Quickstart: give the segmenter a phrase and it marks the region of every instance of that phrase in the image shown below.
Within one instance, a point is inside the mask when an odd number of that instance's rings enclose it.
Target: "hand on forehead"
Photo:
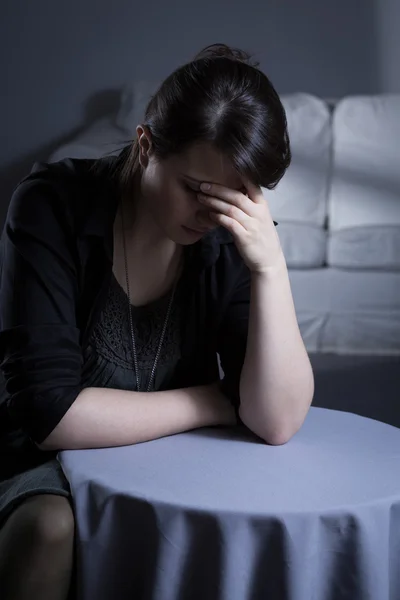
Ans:
[[[247,188],[244,178],[236,171],[229,159],[209,145],[204,144],[191,147],[181,158],[180,163],[180,167],[184,175],[193,180],[200,183],[204,182],[213,184],[217,184],[234,190],[245,192]]]

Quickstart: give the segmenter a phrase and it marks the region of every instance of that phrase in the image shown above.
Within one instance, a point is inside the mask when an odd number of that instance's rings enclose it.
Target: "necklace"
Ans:
[[[126,248],[123,207],[121,203],[121,214],[122,228],[124,253],[125,271],[127,291],[128,311],[134,363],[136,381],[137,391],[141,391],[140,384],[140,377],[139,372],[135,337],[133,324],[132,309],[130,295],[128,268],[128,262]],[[149,382],[146,391],[149,392],[153,381],[156,370],[169,320],[176,289],[178,278],[176,278],[170,296],[167,310],[154,362],[151,372]]]

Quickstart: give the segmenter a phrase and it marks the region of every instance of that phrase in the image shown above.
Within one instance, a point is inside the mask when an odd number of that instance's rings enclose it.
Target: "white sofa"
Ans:
[[[273,215],[280,224],[279,231],[288,262],[298,317],[305,342],[310,351],[344,354],[385,355],[400,355],[400,96],[346,97],[335,103],[330,111],[324,100],[302,94],[284,98],[293,150],[293,162],[278,188],[268,195]]]
[[[332,103],[304,93],[281,96],[286,110],[293,155],[292,164],[275,191],[264,190],[275,220],[279,222],[278,231],[288,265],[298,320],[305,344],[309,353],[400,357],[400,96],[392,95],[347,97]],[[145,104],[157,86],[153,83],[140,82],[124,91],[120,111],[115,121],[103,119],[67,145],[59,148],[48,159],[52,162],[68,157],[97,157],[116,152],[134,136],[136,126],[142,119]]]

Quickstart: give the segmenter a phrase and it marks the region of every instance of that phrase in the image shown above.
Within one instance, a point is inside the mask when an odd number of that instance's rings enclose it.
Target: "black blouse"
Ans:
[[[157,391],[169,388],[169,380],[174,376],[177,365],[181,358],[181,342],[183,325],[181,315],[184,289],[178,284],[176,288],[156,367],[153,374],[153,369],[171,297],[171,289],[161,297],[143,306],[134,306],[130,304],[126,293],[113,274],[105,304],[83,354],[84,363],[81,375],[82,386],[137,391],[137,382],[129,315],[130,310],[134,329],[140,391],[146,391],[150,385],[150,391]]]
[[[83,354],[106,299],[112,275],[113,251],[113,226],[120,196],[115,174],[119,156],[99,159],[67,159],[54,164],[37,163],[30,174],[19,183],[12,197],[1,241],[0,312],[0,359],[4,382],[0,403],[0,438],[4,439],[18,429],[32,445],[42,442],[54,429],[83,389],[82,378]],[[237,250],[230,233],[220,228],[209,233],[198,242],[185,248],[186,257],[182,280],[185,297],[183,303],[182,354],[167,389],[173,389],[210,383],[219,378],[217,352],[225,375],[220,385],[237,409],[239,405],[239,380],[245,353],[248,327],[250,290],[250,273]]]

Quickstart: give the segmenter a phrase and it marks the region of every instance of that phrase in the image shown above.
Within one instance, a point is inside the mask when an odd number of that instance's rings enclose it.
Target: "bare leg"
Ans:
[[[68,498],[49,494],[41,494],[26,499],[12,513],[0,530],[0,587],[2,600],[68,600],[73,565],[74,517]]]

